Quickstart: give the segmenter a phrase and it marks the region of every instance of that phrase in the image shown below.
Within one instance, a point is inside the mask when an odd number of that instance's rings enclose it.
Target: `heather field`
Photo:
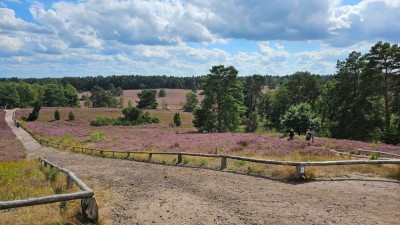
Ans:
[[[5,111],[0,111],[0,162],[3,161],[7,161],[24,159],[25,157],[25,152],[24,148],[22,144],[16,137],[4,119],[5,115]]]
[[[360,148],[367,149],[375,149],[400,154],[400,147],[384,144],[368,143],[357,141],[322,138],[316,138],[314,143],[309,147],[302,136],[296,136],[293,143],[288,142],[286,137],[279,133],[197,133],[191,122],[193,118],[192,114],[180,111],[183,123],[182,127],[171,127],[172,117],[177,110],[164,111],[158,110],[150,110],[150,113],[160,119],[160,124],[145,125],[128,127],[121,126],[107,127],[91,127],[89,122],[98,116],[115,117],[123,116],[120,109],[98,109],[76,108],[60,108],[61,121],[53,121],[55,108],[43,108],[37,121],[27,123],[26,126],[40,135],[63,143],[98,148],[115,150],[146,151],[175,151],[209,153],[214,153],[216,149],[220,153],[238,155],[281,158],[294,153],[300,153],[304,155],[323,156],[334,156],[328,149],[333,149],[342,151],[353,152]],[[17,111],[17,117],[27,116],[30,110],[25,109]],[[67,114],[72,110],[76,117],[76,121],[67,121]]]
[[[165,102],[171,110],[177,110],[182,108],[186,98],[186,94],[191,90],[181,89],[165,89],[166,93],[166,97],[157,97],[156,99],[159,105],[160,109],[162,105]],[[139,100],[137,96],[137,94],[142,91],[140,90],[124,90],[123,94],[124,96],[124,105],[127,106],[128,104],[129,99],[134,107],[135,106]],[[197,90],[197,96],[200,102],[202,100],[204,96],[198,94],[202,93],[200,89],[198,92]],[[78,97],[80,98],[84,95],[86,95],[90,96],[90,92],[81,92],[83,93],[79,93]],[[79,105],[84,106],[83,101],[81,101]],[[161,89],[156,89],[158,94],[159,90]]]

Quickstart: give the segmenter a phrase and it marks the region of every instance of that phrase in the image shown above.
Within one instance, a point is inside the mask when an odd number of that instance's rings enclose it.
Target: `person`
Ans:
[[[16,126],[18,129],[20,125],[19,122],[16,122]]]
[[[289,131],[289,137],[288,141],[292,141],[294,138],[294,130],[291,128]]]
[[[308,144],[309,146],[310,144],[310,140],[312,136],[312,134],[310,130],[311,129],[307,129],[306,136],[306,140]]]
[[[291,143],[292,146],[292,140],[293,142],[294,136],[294,130],[291,128],[289,131],[289,136],[288,141],[290,141]]]

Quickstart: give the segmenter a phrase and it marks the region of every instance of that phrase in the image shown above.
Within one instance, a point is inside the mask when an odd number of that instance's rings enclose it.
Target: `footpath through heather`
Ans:
[[[12,121],[12,111],[7,110],[6,121],[16,135],[21,141],[26,149],[29,158],[36,158],[41,156],[55,163],[72,171],[93,189],[100,204],[101,217],[105,223],[110,224],[335,224],[398,224],[400,216],[400,182],[381,178],[354,177],[345,179],[323,180],[298,184],[280,182],[269,179],[204,169],[187,168],[96,157],[63,151],[41,146],[28,134],[24,130],[16,128]]]

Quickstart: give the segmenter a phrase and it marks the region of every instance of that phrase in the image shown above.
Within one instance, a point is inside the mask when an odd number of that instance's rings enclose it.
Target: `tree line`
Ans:
[[[13,82],[15,83],[22,82],[30,84],[38,84],[42,85],[50,83],[56,83],[65,85],[69,84],[75,87],[79,92],[90,91],[96,86],[100,87],[107,90],[111,84],[124,90],[135,89],[155,89],[159,88],[182,89],[190,89],[195,91],[200,88],[200,80],[205,76],[179,77],[161,75],[153,76],[131,75],[124,75],[118,76],[114,75],[105,77],[101,76],[72,77],[54,78],[15,78],[17,77],[9,78],[0,78],[0,82]],[[288,79],[289,75],[284,76],[262,75],[264,77],[265,85],[272,89],[276,87],[284,80]],[[323,76],[325,80],[329,80],[331,76]],[[238,77],[244,82],[245,78],[243,77]]]
[[[59,106],[62,107],[74,107],[78,106],[78,92],[75,87],[69,84],[66,85],[54,83],[44,84],[43,85],[37,84],[31,84],[24,82],[0,82],[0,107],[10,108],[19,107],[23,108],[28,107],[32,107],[38,104],[42,106],[55,107]]]
[[[368,53],[353,52],[343,61],[337,60],[337,73],[329,79],[322,76],[305,72],[297,72],[281,81],[275,90],[263,90],[265,82],[265,77],[257,75],[246,77],[242,80],[238,78],[238,72],[234,67],[214,66],[208,75],[202,78],[201,87],[205,96],[199,107],[194,110],[194,125],[201,132],[213,132],[238,131],[244,126],[246,131],[251,132],[256,131],[261,126],[282,130],[294,129],[298,134],[305,133],[308,128],[316,130],[320,136],[371,141],[381,141],[392,144],[400,144],[400,47],[396,44],[377,42]]]

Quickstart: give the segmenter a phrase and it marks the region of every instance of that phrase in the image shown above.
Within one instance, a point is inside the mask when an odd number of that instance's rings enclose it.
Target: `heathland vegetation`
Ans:
[[[0,111],[0,201],[7,201],[46,196],[63,193],[73,192],[79,190],[77,186],[66,191],[65,185],[66,177],[61,173],[59,173],[55,170],[42,167],[38,161],[25,159],[25,150],[22,144],[14,134],[5,121],[5,111]],[[84,224],[80,219],[80,212],[79,201],[70,201],[67,203],[58,203],[6,210],[0,210],[0,224]]]
[[[351,52],[345,60],[337,62],[337,74],[328,77],[306,72],[297,72],[289,76],[275,77],[256,75],[244,77],[239,77],[235,67],[213,66],[208,75],[198,77],[130,76],[93,77],[52,79],[48,78],[19,80],[14,78],[0,84],[0,104],[8,106],[31,106],[35,100],[41,100],[43,106],[76,106],[77,90],[91,91],[81,99],[86,107],[96,107],[123,108],[128,97],[124,95],[122,89],[141,88],[141,92],[136,94],[140,99],[133,105],[146,110],[159,109],[159,99],[166,99],[165,95],[169,96],[168,91],[161,89],[158,94],[156,90],[146,88],[185,88],[193,90],[186,97],[186,101],[179,106],[179,111],[194,112],[193,124],[199,132],[253,132],[276,131],[285,133],[292,128],[300,135],[305,133],[308,128],[314,130],[319,137],[350,139],[374,142],[382,142],[396,145],[400,143],[400,81],[399,77],[400,53],[399,46],[395,44],[377,42],[368,53]],[[27,100],[20,100],[25,98],[19,86],[25,90],[38,90],[37,97]],[[171,107],[170,103],[163,101],[160,109],[168,111]],[[45,81],[54,83],[39,85]],[[203,98],[198,105],[198,97]],[[173,122],[173,115],[169,120]]]

